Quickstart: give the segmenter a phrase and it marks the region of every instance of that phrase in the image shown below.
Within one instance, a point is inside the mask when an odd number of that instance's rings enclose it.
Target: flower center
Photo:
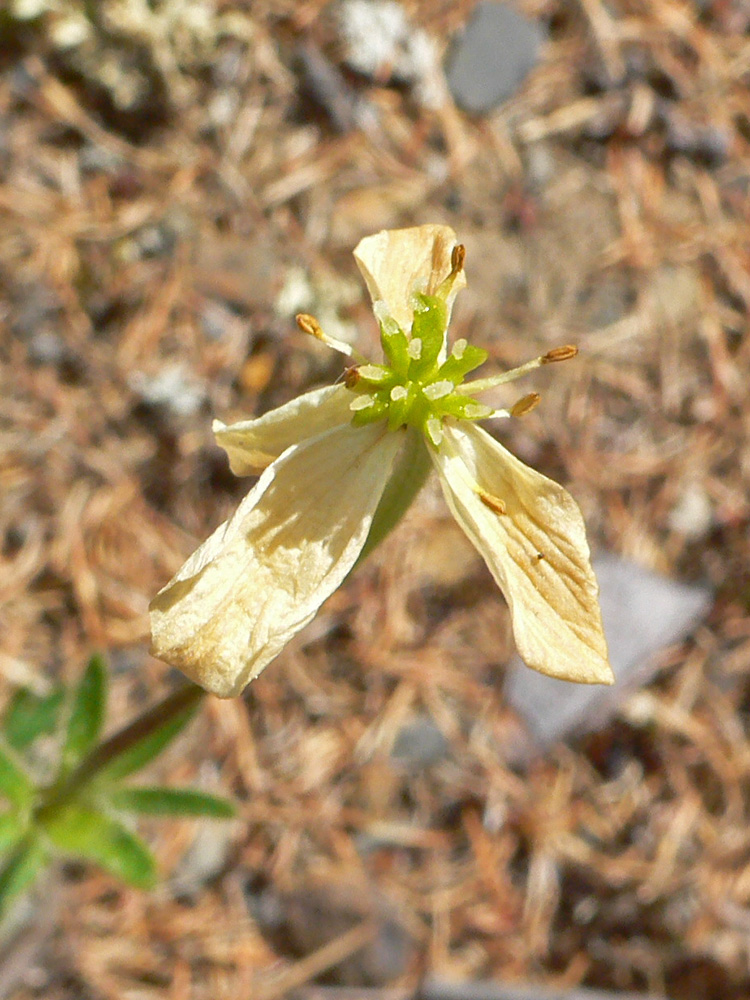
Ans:
[[[456,341],[449,355],[445,357],[447,310],[439,289],[436,295],[417,294],[414,298],[414,318],[410,338],[382,308],[377,310],[385,363],[381,365],[366,364],[348,368],[344,383],[356,396],[351,405],[354,424],[358,426],[386,419],[391,431],[407,425],[414,426],[431,439],[436,446],[440,443],[442,422],[445,417],[476,420],[486,418],[493,413],[492,408],[477,402],[464,392],[456,391],[467,375],[486,361],[488,353],[461,340]]]
[[[536,406],[540,398],[535,392],[524,396],[509,410],[496,410],[475,400],[473,396],[486,389],[512,381],[540,366],[574,357],[578,350],[571,346],[557,348],[510,371],[465,383],[466,376],[487,361],[488,352],[459,338],[445,357],[450,300],[455,280],[463,268],[465,253],[463,245],[456,245],[452,252],[450,272],[432,294],[415,291],[412,296],[413,320],[410,334],[405,333],[381,301],[375,303],[375,313],[379,322],[384,361],[381,365],[369,363],[351,346],[326,335],[312,315],[300,314],[296,318],[300,329],[355,360],[356,364],[345,371],[345,386],[355,395],[351,407],[353,425],[358,426],[385,420],[392,431],[408,425],[419,429],[437,448],[443,439],[442,424],[446,417],[474,421],[496,416],[522,416]]]

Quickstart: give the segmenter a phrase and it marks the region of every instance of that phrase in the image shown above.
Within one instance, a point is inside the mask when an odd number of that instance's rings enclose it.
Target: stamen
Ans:
[[[451,394],[455,389],[454,383],[448,380],[441,380],[425,386],[422,393],[431,401],[435,401],[446,396]]]
[[[408,391],[406,387],[402,385],[397,385],[392,389],[390,393],[390,397],[393,402],[397,402],[406,398],[408,394]]]
[[[510,416],[515,417],[521,417],[529,413],[539,404],[541,397],[538,393],[532,392],[518,400],[510,409]]]
[[[570,359],[574,357],[578,354],[578,348],[574,345],[565,345],[551,350],[544,355],[540,360],[542,364],[553,363]]]
[[[457,244],[452,248],[451,259],[451,276],[459,273],[463,270],[466,254],[466,247],[462,244]]]
[[[477,486],[474,490],[484,505],[498,515],[504,515],[506,512],[506,506],[503,501]]]
[[[301,313],[295,317],[298,327],[302,332],[319,340],[327,346],[347,356],[352,357],[361,362],[365,361],[364,357],[357,352],[352,346],[325,334],[317,320],[312,315]]]
[[[374,404],[375,400],[371,397],[367,395],[362,395],[356,397],[349,405],[349,410],[356,412],[370,407]]]
[[[411,359],[420,361],[422,353],[422,342],[421,338],[414,338],[409,342],[408,349],[408,354]]]
[[[456,340],[451,349],[451,355],[457,360],[462,360],[469,342],[465,339],[461,338]]]
[[[545,354],[530,361],[516,368],[500,374],[486,378],[468,382],[458,387],[456,391],[468,395],[473,395],[514,380],[546,364],[567,360],[576,356],[578,352],[578,348],[570,344],[551,350]]]
[[[438,418],[432,417],[426,421],[426,428],[427,434],[434,446],[437,447],[442,443],[443,435],[442,423]]]
[[[485,378],[467,382],[457,387],[457,391],[469,395],[473,395],[512,381],[527,374],[541,366],[544,362],[540,356],[514,369]]]

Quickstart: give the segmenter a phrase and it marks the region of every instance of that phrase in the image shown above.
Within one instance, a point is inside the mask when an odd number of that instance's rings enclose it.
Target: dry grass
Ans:
[[[92,34],[84,58],[55,47],[50,21],[21,26],[3,49],[0,80],[0,365],[2,669],[5,687],[74,677],[93,646],[108,650],[115,670],[115,725],[165,689],[168,670],[147,655],[145,611],[150,597],[243,493],[211,441],[210,418],[256,413],[337,374],[337,361],[296,334],[290,317],[300,307],[356,330],[370,350],[375,332],[348,253],[360,237],[379,228],[431,221],[451,223],[467,246],[469,289],[457,305],[454,332],[488,345],[495,363],[506,366],[563,341],[581,344],[580,360],[534,379],[544,404],[509,433],[518,454],[570,485],[585,510],[593,541],[681,579],[708,579],[718,592],[711,618],[687,647],[672,652],[658,684],[634,697],[607,731],[520,774],[506,763],[516,724],[502,701],[501,681],[512,649],[502,599],[432,493],[425,495],[393,538],[328,604],[317,621],[252,687],[244,701],[211,704],[165,767],[171,778],[203,777],[239,797],[243,822],[207,837],[188,821],[148,829],[166,876],[220,843],[211,878],[181,896],[170,881],[152,896],[126,891],[96,872],[67,872],[58,928],[12,994],[13,999],[282,997],[340,963],[338,981],[365,982],[368,947],[391,947],[387,977],[408,985],[420,974],[662,991],[674,998],[737,1000],[750,992],[750,879],[748,709],[750,563],[747,435],[750,179],[747,10],[741,3],[635,2],[563,4],[538,0],[526,9],[554,26],[544,62],[515,99],[487,121],[419,107],[407,90],[344,75],[342,96],[370,102],[370,127],[340,131],[305,89],[298,51],[302,42],[340,67],[331,14],[324,3],[209,3],[205,38],[164,35]],[[112,53],[126,78],[134,51],[146,98],[121,106],[97,76]],[[428,720],[445,741],[429,766],[392,753],[406,730]],[[407,5],[439,40],[461,22],[470,3]]]

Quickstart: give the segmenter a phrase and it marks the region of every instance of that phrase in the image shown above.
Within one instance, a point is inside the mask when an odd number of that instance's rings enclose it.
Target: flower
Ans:
[[[575,348],[561,347],[514,370],[470,382],[465,377],[486,361],[487,352],[460,339],[447,350],[447,329],[454,297],[465,284],[463,249],[448,226],[429,225],[380,233],[362,240],[354,252],[378,318],[385,362],[372,365],[346,345],[326,336],[311,316],[297,317],[300,328],[355,359],[342,383],[309,392],[259,418],[227,426],[216,420],[213,430],[236,475],[261,475],[232,518],[209,537],[151,602],[152,651],[222,698],[237,695],[314,616],[358,561],[398,520],[423,480],[423,470],[433,465],[453,515],[485,560],[508,602],[518,651],[528,665],[550,676],[587,683],[611,683],[612,679],[582,515],[574,500],[562,487],[523,464],[476,423],[481,419],[522,415],[540,399],[532,392],[508,410],[494,410],[473,398],[483,390],[510,381],[539,366],[574,356]]]

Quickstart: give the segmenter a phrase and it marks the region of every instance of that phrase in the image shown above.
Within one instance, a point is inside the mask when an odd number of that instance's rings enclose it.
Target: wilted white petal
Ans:
[[[466,422],[457,426],[445,421],[443,445],[431,453],[447,500],[454,516],[487,563],[510,607],[517,649],[527,665],[553,677],[587,683],[610,683],[613,679],[601,622],[597,584],[591,567],[582,514],[572,497],[559,485],[524,465],[482,429]]]
[[[354,396],[342,385],[335,385],[308,392],[257,418],[226,425],[217,419],[213,423],[213,430],[218,444],[227,452],[232,472],[238,476],[256,475],[279,457],[289,446],[320,434],[327,430],[351,420],[349,405]]]
[[[435,225],[424,225],[400,230],[386,230],[361,240],[354,251],[354,257],[366,283],[373,303],[384,301],[390,314],[406,332],[410,332],[413,316],[412,295],[415,289],[432,294],[451,271],[451,253],[457,242],[454,231],[449,226]],[[463,271],[457,275],[447,301],[449,315],[456,293],[467,284]]]
[[[231,520],[218,528],[151,603],[153,651],[160,658],[176,666],[204,688],[222,697],[234,696],[278,654],[291,637],[312,619],[321,604],[342,583],[361,551],[398,450],[405,438],[380,423],[358,429],[346,424],[290,448],[265,471]]]

